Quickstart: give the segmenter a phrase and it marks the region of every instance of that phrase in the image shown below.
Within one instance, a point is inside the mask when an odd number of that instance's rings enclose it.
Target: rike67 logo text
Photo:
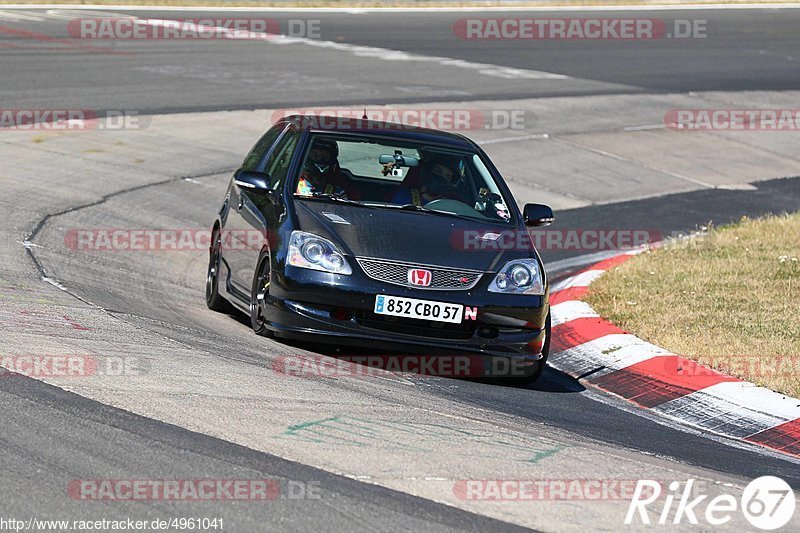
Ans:
[[[721,526],[730,522],[738,513],[742,513],[746,519],[753,527],[763,530],[774,530],[785,526],[793,516],[796,504],[794,493],[790,486],[780,478],[772,476],[762,476],[750,482],[744,489],[739,500],[731,494],[720,494],[712,497],[694,489],[695,480],[690,479],[684,483],[677,481],[669,482],[668,491],[664,492],[660,482],[652,480],[639,480],[625,518],[625,524],[630,525],[636,522],[647,525],[687,524],[698,525],[703,521],[706,525]]]

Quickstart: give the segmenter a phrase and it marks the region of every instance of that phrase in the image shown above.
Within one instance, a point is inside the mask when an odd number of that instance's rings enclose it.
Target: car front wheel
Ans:
[[[209,251],[209,262],[207,271],[206,290],[206,302],[209,309],[219,312],[230,312],[232,308],[229,302],[222,297],[219,293],[219,281],[221,261],[221,238],[219,228],[215,228],[212,234],[211,245]]]
[[[265,252],[259,259],[258,265],[255,272],[251,293],[250,304],[250,315],[252,328],[258,334],[262,336],[268,337],[272,336],[270,331],[266,326],[266,322],[263,315],[263,311],[269,292],[269,288],[271,277],[271,263],[269,254]]]

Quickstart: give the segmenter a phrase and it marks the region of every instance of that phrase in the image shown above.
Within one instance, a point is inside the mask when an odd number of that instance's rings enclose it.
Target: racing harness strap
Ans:
[[[413,204],[416,206],[421,206],[420,190],[416,188],[412,188],[411,190],[412,200]]]

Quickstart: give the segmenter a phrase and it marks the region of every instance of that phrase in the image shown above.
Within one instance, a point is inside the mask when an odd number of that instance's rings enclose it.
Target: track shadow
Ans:
[[[369,367],[385,372],[395,372],[397,368],[397,362],[406,359],[422,358],[433,359],[440,357],[463,357],[470,358],[472,355],[453,355],[432,353],[427,355],[387,350],[381,350],[378,354],[374,349],[370,349],[282,339],[274,339],[284,345],[358,365],[363,368]],[[412,379],[445,378],[466,382],[518,389],[526,389],[550,393],[579,393],[585,390],[579,381],[560,371],[548,366],[538,380],[532,384],[523,384],[508,378],[496,377],[474,377],[470,376],[415,373],[401,372]],[[359,362],[359,358],[370,358],[369,363]]]

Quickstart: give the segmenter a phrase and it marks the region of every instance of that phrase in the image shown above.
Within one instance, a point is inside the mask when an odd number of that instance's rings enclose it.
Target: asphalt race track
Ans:
[[[12,16],[0,17],[0,34],[9,46],[3,50],[2,67],[15,75],[3,79],[3,97],[18,106],[55,105],[83,109],[134,109],[144,113],[246,109],[308,105],[392,103],[512,98],[551,95],[770,90],[795,90],[800,68],[795,36],[800,19],[798,10],[774,10],[591,12],[592,17],[658,18],[671,26],[674,20],[706,20],[705,39],[656,39],[644,42],[605,41],[573,41],[465,40],[454,35],[453,26],[456,20],[476,15],[464,12],[357,14],[316,12],[251,14],[246,12],[227,16],[274,19],[285,33],[290,19],[317,21],[321,40],[561,74],[574,78],[565,82],[537,84],[508,80],[493,84],[478,76],[449,74],[446,81],[435,66],[387,62],[371,65],[368,60],[348,58],[347,64],[322,61],[323,54],[296,62],[293,51],[251,42],[162,42],[85,40],[64,44],[35,38],[69,38],[67,23],[74,18],[103,15],[103,9],[90,12],[68,11],[57,18],[43,14],[40,20],[14,20]],[[136,11],[138,18],[177,19],[201,19],[210,13],[158,11]],[[492,12],[492,18],[521,17],[519,12]],[[558,13],[539,11],[535,16],[556,17]],[[76,49],[77,45],[96,45],[96,49]],[[23,30],[34,35],[11,33],[8,29]],[[38,47],[47,47],[52,53],[39,53]],[[573,11],[559,16],[577,16]]]
[[[768,107],[795,108],[800,94],[800,9],[536,12],[535,17],[618,17],[705,21],[706,38],[639,41],[577,41],[463,40],[453,33],[454,22],[464,17],[532,17],[526,12],[244,12],[97,9],[21,9],[0,7],[0,109],[68,109],[136,113],[141,127],[109,131],[0,130],[0,250],[0,356],[64,354],[130,363],[133,369],[77,378],[0,376],[0,472],[0,518],[61,520],[219,518],[227,531],[451,531],[624,529],[627,498],[508,502],[466,498],[458,488],[467,480],[696,480],[708,494],[739,494],[752,478],[774,474],[800,490],[800,460],[690,429],[648,414],[550,368],[535,386],[527,389],[480,381],[410,376],[396,378],[292,376],[279,371],[283,358],[332,351],[310,344],[287,344],[255,336],[244,317],[211,313],[203,302],[207,251],[201,247],[176,251],[83,251],[70,246],[69,235],[79,229],[139,228],[208,229],[231,174],[278,108],[391,105],[419,109],[468,109],[487,117],[493,111],[519,110],[526,118],[524,130],[481,128],[463,133],[480,141],[506,176],[519,202],[542,200],[556,209],[556,229],[644,229],[665,237],[750,216],[797,210],[800,200],[800,140],[798,132],[677,132],[663,126],[665,113],[676,108]],[[291,20],[319,21],[320,33],[292,41],[70,40],[69,20],[113,14],[147,18],[268,17],[285,29]],[[266,480],[280,489],[266,501],[91,501],[74,495],[76,480]],[[551,279],[562,277],[608,250],[544,249]],[[719,530],[740,530],[750,525],[738,516]],[[800,526],[797,514],[786,530]]]

